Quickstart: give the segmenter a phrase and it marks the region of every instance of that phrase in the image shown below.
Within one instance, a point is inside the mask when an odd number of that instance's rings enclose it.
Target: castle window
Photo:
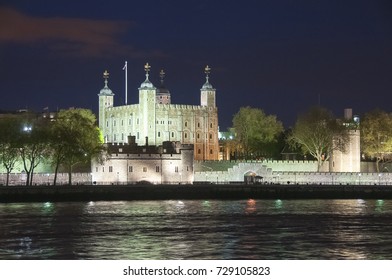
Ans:
[[[124,120],[121,120],[121,125],[124,126]]]
[[[187,133],[184,133],[184,137],[186,140],[187,136]]]
[[[201,154],[201,149],[198,149],[198,154]]]
[[[159,172],[160,170],[159,166],[156,166],[156,172]]]
[[[123,142],[124,140],[124,134],[122,132],[121,139]]]
[[[211,148],[210,150],[210,154],[213,154],[213,150]]]
[[[212,137],[212,133],[209,134],[209,138],[211,141]]]
[[[107,121],[106,124],[107,128],[109,125],[109,121]]]
[[[147,172],[147,167],[143,167],[143,172]]]
[[[96,167],[96,172],[98,172],[98,167]]]
[[[188,122],[186,120],[185,125],[186,128],[188,126]]]
[[[175,172],[178,173],[178,166],[175,166]]]
[[[137,124],[139,124],[139,117],[137,120]]]
[[[199,121],[197,125],[198,127],[199,129],[200,127],[200,123]]]
[[[160,132],[158,132],[158,137],[160,137]]]
[[[189,171],[189,166],[188,167],[187,165],[186,170]]]
[[[210,123],[210,128],[214,127],[213,126],[213,123]]]
[[[133,172],[133,166],[129,166],[128,168],[128,172]]]
[[[171,137],[174,138],[174,132],[171,132]]]
[[[141,138],[138,136],[140,136],[138,131],[137,134],[137,139]]]
[[[105,168],[103,167],[102,167],[102,171],[103,173]]]
[[[114,134],[114,141],[116,141],[116,134]]]
[[[113,166],[109,166],[109,172],[113,172]]]
[[[113,123],[114,126],[116,126],[116,120],[114,120]]]
[[[197,138],[199,139],[200,138],[200,134],[198,132],[197,134]]]

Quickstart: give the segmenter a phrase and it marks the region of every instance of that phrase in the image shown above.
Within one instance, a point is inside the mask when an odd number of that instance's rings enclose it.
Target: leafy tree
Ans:
[[[235,138],[237,142],[239,150],[248,158],[251,156],[259,156],[268,154],[271,143],[276,143],[278,135],[283,131],[283,126],[281,122],[277,120],[276,115],[267,115],[260,109],[248,107],[241,107],[239,111],[234,115],[233,122],[233,126],[236,135]]]
[[[323,163],[328,160],[331,154],[335,150],[345,152],[347,144],[349,143],[349,136],[347,128],[333,116],[331,112],[324,108],[318,107],[313,107],[307,112],[299,116],[294,126],[291,134],[288,138],[288,141],[294,148],[299,146],[304,154],[309,154],[317,160],[318,164],[318,171],[319,171]]]
[[[49,152],[48,129],[47,127],[48,123],[44,120],[28,120],[19,131],[18,143],[19,149],[19,153],[22,160],[24,169],[26,173],[26,185],[31,186],[33,182],[34,169],[42,162],[48,157]]]
[[[60,165],[63,165],[67,168],[69,177],[69,184],[72,185],[72,169],[76,164],[81,163],[90,162],[93,157],[96,157],[101,154],[103,147],[100,137],[100,132],[96,124],[96,119],[94,114],[90,110],[84,109],[70,109],[68,110],[61,110],[51,128],[51,159],[55,169],[54,186],[56,183],[58,170]]]
[[[379,110],[375,110],[365,114],[361,122],[361,145],[363,153],[368,156],[376,159],[377,172],[379,172],[380,168],[379,166],[381,162],[386,162],[391,160],[392,150],[392,115],[383,111]]]
[[[10,185],[9,184],[9,176],[13,169],[19,157],[19,150],[18,146],[16,142],[17,136],[21,126],[20,120],[16,118],[1,118],[0,121],[0,161],[3,165],[7,172],[6,177],[6,186]]]

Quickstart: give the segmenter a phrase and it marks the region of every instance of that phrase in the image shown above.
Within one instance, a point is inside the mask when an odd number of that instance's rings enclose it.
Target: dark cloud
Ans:
[[[138,50],[131,46],[122,43],[121,38],[136,24],[130,21],[120,20],[100,20],[77,18],[53,17],[46,18],[30,16],[11,8],[0,7],[0,17],[1,21],[0,30],[0,43],[23,44],[38,47],[46,46],[50,50],[58,54],[75,55],[85,57],[101,57],[126,54],[129,57],[141,57],[147,54],[143,51]],[[154,56],[163,54],[156,50],[152,52]]]

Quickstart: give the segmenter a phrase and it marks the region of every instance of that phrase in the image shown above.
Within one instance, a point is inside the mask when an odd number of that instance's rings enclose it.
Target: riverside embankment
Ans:
[[[374,185],[255,185],[233,184],[229,185],[208,184],[204,185],[131,185],[127,186],[121,185],[93,186],[36,186],[28,187],[22,186],[0,187],[0,203],[15,202],[35,202],[58,201],[78,201],[143,200],[197,199],[392,199],[392,186]]]

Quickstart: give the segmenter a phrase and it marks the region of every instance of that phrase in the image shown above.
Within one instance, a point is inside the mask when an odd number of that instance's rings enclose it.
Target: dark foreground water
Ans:
[[[0,259],[6,259],[253,259],[392,259],[392,200],[259,200],[217,201],[186,200],[184,201],[125,201],[121,202],[21,203],[0,204]]]

